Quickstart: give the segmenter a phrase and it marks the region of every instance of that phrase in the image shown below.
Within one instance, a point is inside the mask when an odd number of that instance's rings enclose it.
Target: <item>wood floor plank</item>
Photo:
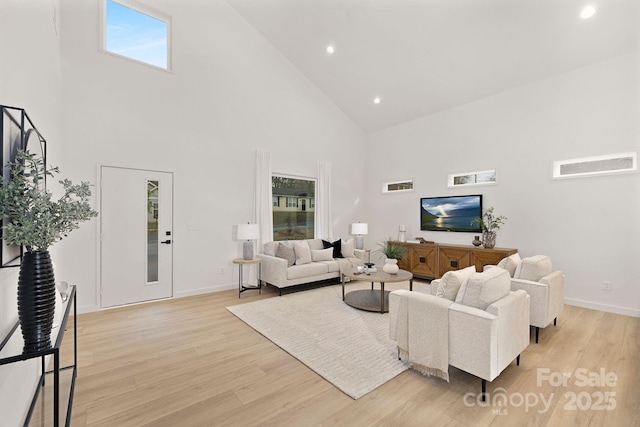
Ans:
[[[640,426],[640,365],[640,319],[569,306],[560,314],[557,327],[552,325],[540,331],[540,342],[535,344],[533,334],[530,346],[522,354],[520,366],[511,365],[486,388],[493,399],[486,405],[479,404],[480,379],[450,367],[450,382],[424,376],[412,370],[404,372],[358,400],[353,400],[303,364],[230,313],[225,307],[277,296],[277,291],[268,286],[262,293],[247,292],[239,299],[235,290],[131,306],[78,315],[78,373],[72,418],[74,427],[116,426],[323,426],[551,426],[562,425],[619,426]],[[600,392],[615,393],[616,408],[612,410],[585,409],[571,410],[570,399],[573,394],[586,393],[593,398]],[[579,386],[575,380],[575,370],[582,369],[589,373],[598,372],[602,369],[616,373],[618,380],[614,386]],[[573,374],[564,385],[540,379],[541,372],[551,375]],[[550,400],[548,407],[518,404],[533,395]],[[416,289],[427,289],[424,283],[416,282]],[[67,357],[71,354],[65,343],[62,351]]]

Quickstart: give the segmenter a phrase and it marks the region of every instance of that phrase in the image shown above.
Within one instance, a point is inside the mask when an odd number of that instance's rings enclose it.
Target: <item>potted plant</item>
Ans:
[[[406,252],[406,247],[393,242],[392,242],[390,238],[385,241],[379,243],[380,248],[378,251],[384,254],[386,258],[385,263],[383,267],[383,271],[390,274],[395,274],[400,270],[397,264],[398,260],[402,259]]]
[[[483,232],[482,244],[483,244],[485,248],[494,248],[497,235],[497,231],[507,218],[503,216],[497,216],[493,213],[495,208],[491,207],[486,209],[482,217],[472,220],[470,224],[479,224]]]
[[[20,269],[18,284],[18,313],[25,344],[25,350],[36,350],[50,346],[50,336],[53,320],[55,301],[55,281],[53,269],[48,249],[51,245],[65,237],[81,223],[98,215],[89,204],[91,193],[89,183],[85,182],[75,185],[67,179],[59,181],[63,188],[63,195],[56,201],[45,186],[45,179],[59,173],[59,169],[55,167],[47,168],[42,159],[27,151],[18,150],[15,161],[9,163],[10,180],[0,179],[0,214],[3,219],[4,240],[9,244],[25,247]]]

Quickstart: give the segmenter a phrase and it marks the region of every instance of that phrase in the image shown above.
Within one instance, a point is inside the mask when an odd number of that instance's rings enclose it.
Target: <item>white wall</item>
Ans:
[[[0,46],[4,63],[0,85],[0,102],[25,108],[49,142],[49,161],[62,167],[65,178],[97,182],[99,165],[121,166],[171,171],[175,173],[174,242],[174,295],[179,296],[237,287],[237,272],[230,261],[241,253],[241,244],[233,240],[232,226],[251,219],[255,149],[271,152],[274,172],[316,177],[317,160],[332,162],[333,176],[334,238],[348,235],[348,225],[359,217],[363,178],[364,134],[223,1],[145,1],[151,6],[172,15],[174,27],[174,68],[171,74],[98,51],[99,1],[67,0],[61,4],[47,0],[0,0]],[[99,308],[97,272],[99,219],[89,222],[52,248],[57,278],[77,285],[80,312]],[[0,368],[0,411],[3,425],[20,425],[35,383],[34,366]],[[0,301],[2,329],[16,320],[17,269],[0,270]],[[197,222],[198,230],[187,230],[188,222]],[[97,207],[98,191],[94,191],[94,202]]]
[[[364,134],[293,66],[270,45],[224,1],[144,1],[148,5],[171,15],[173,20],[173,72],[165,72],[102,52],[98,48],[99,1],[67,0],[62,5],[64,140],[62,147],[66,173],[72,179],[90,179],[96,183],[98,165],[121,166],[174,172],[174,295],[181,296],[237,286],[237,268],[230,262],[241,252],[241,245],[233,239],[233,225],[252,219],[255,149],[271,152],[273,172],[316,177],[318,160],[332,162],[335,237],[346,237],[349,224],[359,216],[358,197],[362,194]],[[68,281],[78,285],[79,311],[99,308],[97,272],[98,258],[97,230],[99,219],[73,233],[58,246],[64,257],[57,259],[58,267]],[[197,222],[197,230],[187,230],[188,222]]]
[[[555,267],[565,272],[565,296],[568,303],[631,315],[640,316],[640,225],[640,177],[639,173],[565,180],[552,180],[552,161],[620,152],[640,151],[640,81],[640,54],[635,54],[616,58],[440,113],[378,132],[369,137],[367,156],[366,203],[367,211],[376,213],[375,218],[365,218],[370,224],[370,245],[389,236],[397,236],[398,224],[406,224],[408,239],[417,236],[443,243],[470,244],[474,234],[463,233],[421,232],[419,228],[419,197],[483,193],[485,207],[494,206],[496,213],[508,217],[506,224],[499,232],[497,246],[518,248],[522,255],[547,254],[551,256]],[[447,175],[451,173],[476,171],[496,168],[498,175],[498,185],[459,189],[447,189]],[[383,195],[380,190],[382,182],[408,178],[415,178],[415,191],[411,193]],[[612,281],[612,292],[601,290],[603,280]]]
[[[166,73],[98,51],[98,1],[76,0],[54,0],[0,0],[0,50],[3,60],[0,103],[26,108],[49,142],[49,159],[71,179],[96,181],[100,164],[165,170],[175,172],[174,252],[175,256],[174,288],[177,296],[234,287],[238,276],[230,261],[240,253],[240,244],[232,240],[233,225],[251,218],[254,150],[259,149],[272,152],[273,171],[315,177],[317,160],[333,162],[335,237],[346,236],[351,221],[369,222],[370,231],[365,244],[375,250],[375,242],[397,234],[398,224],[407,224],[409,238],[417,236],[448,243],[470,243],[473,235],[418,232],[419,197],[482,192],[486,203],[510,218],[498,237],[499,246],[517,247],[523,254],[548,253],[557,267],[566,272],[566,296],[570,302],[638,315],[640,306],[638,254],[638,174],[562,181],[550,180],[552,160],[639,149],[638,55],[622,57],[383,131],[367,137],[222,0],[146,0],[147,4],[174,16],[174,72]],[[53,248],[57,278],[78,285],[79,308],[84,311],[98,309],[98,220],[92,221]],[[27,379],[33,368],[0,368],[0,412],[6,425],[19,425],[33,383]],[[447,173],[498,168],[500,184],[471,190],[447,190]],[[4,328],[15,316],[16,270],[0,270],[0,306]],[[381,182],[414,177],[416,189],[414,193],[382,196]],[[611,293],[598,289],[605,278],[614,284]],[[192,220],[199,225],[196,231],[186,230]]]
[[[0,104],[26,109],[34,124],[51,145],[56,145],[60,138],[61,75],[60,70],[60,24],[53,21],[59,17],[59,0],[0,0],[0,56],[2,63],[0,74]],[[28,409],[26,405],[33,394],[39,371],[39,360],[0,366],[0,423],[4,426],[20,426]],[[0,337],[4,337],[7,329],[17,321],[17,304],[16,300],[18,268],[1,268],[0,273]],[[60,158],[54,150],[49,150],[49,158],[58,165]],[[3,355],[20,353],[21,348],[5,348]]]

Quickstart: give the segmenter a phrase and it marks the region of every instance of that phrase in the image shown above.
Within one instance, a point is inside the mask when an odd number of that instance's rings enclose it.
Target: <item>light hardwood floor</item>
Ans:
[[[539,344],[532,342],[522,355],[520,366],[511,365],[487,387],[489,406],[480,406],[476,397],[480,389],[480,379],[450,367],[450,383],[409,370],[358,400],[351,399],[311,370],[228,312],[226,306],[278,296],[273,288],[268,288],[259,296],[256,291],[245,292],[240,301],[235,290],[107,310],[78,316],[79,367],[72,415],[72,426],[317,426],[586,426],[640,426],[640,319],[569,306],[565,306],[556,326],[541,330]],[[584,384],[584,377],[594,378],[598,383]]]

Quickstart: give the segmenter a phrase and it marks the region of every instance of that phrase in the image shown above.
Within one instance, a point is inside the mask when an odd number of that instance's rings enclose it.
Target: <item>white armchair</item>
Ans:
[[[449,272],[442,279],[432,281],[432,294],[400,290],[391,292],[389,302],[390,324],[390,338],[398,343],[399,355],[406,357],[413,368],[429,375],[436,375],[448,380],[448,366],[453,366],[482,379],[482,400],[486,393],[486,381],[492,381],[515,359],[519,365],[519,355],[529,345],[529,297],[525,291],[510,291],[510,277],[507,271],[497,268],[482,273],[468,272]],[[459,287],[459,291],[439,293],[442,297],[435,296],[438,286],[443,290],[449,286]],[[456,301],[450,300],[452,294]]]
[[[564,303],[563,289],[564,281],[564,274],[560,271],[553,271],[552,264],[550,257],[543,255],[538,255],[530,257],[523,258],[518,264],[511,280],[511,290],[525,290],[531,298],[530,325],[535,327],[535,343],[539,341],[539,328],[545,328],[552,322],[556,325],[558,316],[563,309]]]

